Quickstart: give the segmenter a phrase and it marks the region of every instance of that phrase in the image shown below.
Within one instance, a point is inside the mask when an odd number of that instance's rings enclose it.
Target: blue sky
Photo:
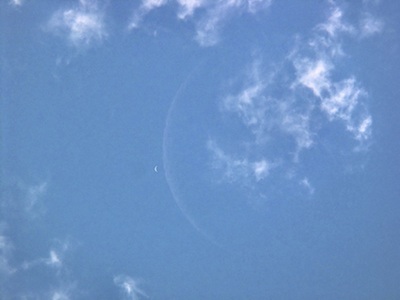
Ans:
[[[0,228],[0,299],[398,299],[400,295],[399,176],[399,144],[400,2],[387,0],[325,1],[229,0],[56,1],[1,0],[1,171]]]

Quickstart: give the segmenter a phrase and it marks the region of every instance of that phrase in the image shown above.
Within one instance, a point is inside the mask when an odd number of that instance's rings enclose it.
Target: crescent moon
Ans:
[[[154,170],[157,174],[158,172],[158,166],[157,164],[154,168]]]

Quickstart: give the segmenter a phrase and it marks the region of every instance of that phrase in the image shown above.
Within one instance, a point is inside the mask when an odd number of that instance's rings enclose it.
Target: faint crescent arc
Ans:
[[[157,164],[154,168],[154,170],[157,174],[158,172],[158,166]]]
[[[167,142],[169,138],[170,134],[169,129],[171,121],[172,112],[176,104],[182,93],[185,89],[187,85],[192,78],[194,74],[207,60],[205,59],[195,66],[186,78],[179,87],[176,93],[168,110],[167,115],[166,121],[163,134],[163,165],[165,176],[167,182],[172,195],[174,199],[176,204],[182,213],[192,226],[202,235],[208,240],[219,247],[224,247],[219,243],[212,237],[199,227],[197,223],[190,214],[190,213],[180,198],[175,184],[173,179],[173,175],[171,171],[171,167],[168,158],[168,147]]]

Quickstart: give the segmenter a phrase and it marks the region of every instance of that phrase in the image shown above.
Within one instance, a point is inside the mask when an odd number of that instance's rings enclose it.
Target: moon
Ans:
[[[158,166],[157,164],[154,168],[154,172],[158,173]]]

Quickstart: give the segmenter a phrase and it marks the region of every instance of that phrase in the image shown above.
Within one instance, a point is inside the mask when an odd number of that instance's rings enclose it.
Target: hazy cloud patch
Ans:
[[[19,7],[23,5],[25,1],[23,0],[11,0],[9,1],[10,5],[17,7]]]
[[[76,47],[86,47],[91,45],[94,43],[101,43],[107,36],[107,32],[104,17],[104,13],[98,6],[97,1],[93,0],[80,0],[78,5],[69,9],[62,9],[55,12],[48,23],[48,27],[50,31],[58,35],[65,36],[72,45]]]
[[[250,160],[247,156],[239,157],[229,154],[222,150],[215,140],[207,140],[207,148],[211,155],[211,167],[216,170],[221,174],[223,180],[232,183],[238,183],[246,185],[252,182],[257,182],[262,180],[267,177],[274,166],[274,164],[262,157],[256,160]]]
[[[184,21],[192,22],[195,27],[195,39],[201,46],[206,47],[213,46],[219,42],[221,30],[230,19],[237,14],[248,13],[254,14],[269,7],[272,3],[272,0],[220,0],[216,1],[202,0],[176,0],[172,1],[162,0],[142,0],[141,5],[134,11],[133,16],[127,28],[132,29],[139,28],[145,17],[152,11],[171,3],[177,5],[177,18]],[[199,10],[199,14],[195,13]]]
[[[384,25],[383,21],[375,17],[370,13],[364,13],[363,16],[360,21],[360,28],[362,37],[368,37],[381,33],[384,27]]]
[[[137,300],[138,300],[144,297],[144,298],[148,298],[147,294],[139,287],[140,285],[140,280],[134,279],[132,277],[125,275],[119,275],[114,277],[114,281],[113,279],[115,285],[120,288],[124,296],[124,299]]]

